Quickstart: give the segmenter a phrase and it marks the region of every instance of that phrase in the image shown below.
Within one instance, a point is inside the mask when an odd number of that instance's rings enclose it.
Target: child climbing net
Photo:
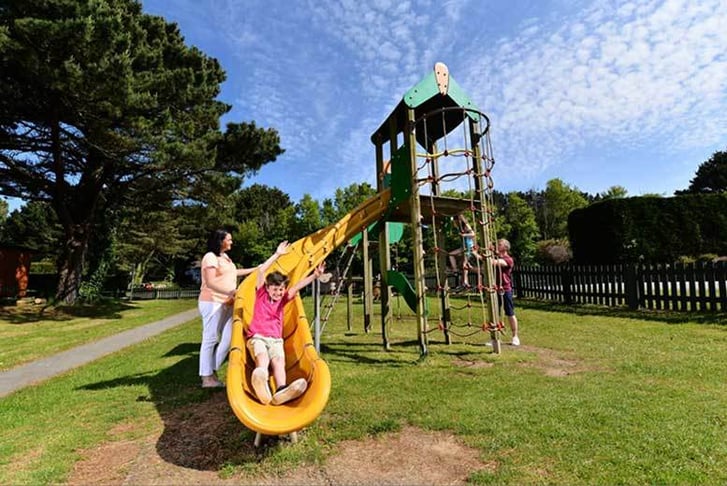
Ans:
[[[429,202],[431,219],[428,223],[435,235],[434,249],[426,253],[434,256],[433,261],[436,278],[436,290],[441,295],[448,296],[453,292],[446,278],[445,268],[447,260],[457,269],[456,256],[462,256],[463,283],[457,290],[465,290],[466,302],[460,307],[450,306],[451,309],[467,310],[467,322],[461,325],[444,318],[451,314],[443,309],[446,299],[440,299],[439,322],[437,328],[445,332],[465,337],[481,331],[489,331],[494,343],[504,326],[500,321],[497,297],[498,286],[494,279],[492,260],[494,256],[493,245],[497,240],[494,227],[492,170],[495,165],[489,133],[489,121],[484,114],[461,108],[444,108],[427,114],[417,121],[417,127],[421,126],[426,131],[435,117],[441,116],[441,122],[445,124],[445,112],[449,110],[461,110],[464,143],[465,149],[449,149],[446,129],[441,130],[444,135],[441,140],[444,149],[439,152],[433,144],[427,152],[416,155],[424,161],[417,165],[417,181],[420,187],[431,183]],[[439,194],[442,182],[452,182],[466,177],[468,198],[466,210],[455,215],[463,244],[461,248],[450,253],[443,249],[443,220],[447,215],[437,213],[434,196]],[[438,160],[451,158],[463,161],[453,171],[439,175]],[[486,124],[481,131],[466,129],[471,125],[465,122],[467,118],[485,119]],[[473,288],[467,278],[470,271],[477,272],[477,283]],[[469,327],[469,331],[457,331],[456,327]],[[482,244],[478,244],[477,237],[478,232]],[[472,229],[471,220],[476,229]],[[424,140],[428,140],[425,132]]]

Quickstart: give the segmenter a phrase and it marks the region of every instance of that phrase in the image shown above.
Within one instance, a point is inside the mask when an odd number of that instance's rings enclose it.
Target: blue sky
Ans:
[[[279,187],[297,202],[306,192],[319,200],[334,195],[335,189],[356,182],[375,182],[375,153],[369,138],[410,88],[430,72],[435,62],[444,62],[462,89],[492,120],[491,138],[496,164],[493,174],[496,188],[501,191],[544,189],[547,181],[556,177],[592,195],[619,184],[631,195],[661,193],[670,197],[674,190],[686,188],[698,166],[718,150],[727,149],[727,0],[285,0],[142,0],[144,11],[178,23],[187,43],[218,59],[228,75],[220,98],[234,107],[223,121],[252,121],[278,130],[286,153],[248,181]]]

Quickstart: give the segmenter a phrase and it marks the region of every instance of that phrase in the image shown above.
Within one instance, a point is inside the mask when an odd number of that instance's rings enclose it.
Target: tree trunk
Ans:
[[[89,233],[87,225],[75,225],[70,228],[66,228],[66,235],[65,247],[61,258],[59,270],[59,279],[55,297],[58,302],[62,302],[68,304],[74,304],[77,299],[82,277],[86,253],[88,245]]]
[[[53,207],[65,232],[65,244],[59,263],[59,278],[55,301],[73,305],[78,298],[91,231],[102,185],[101,157],[94,151],[86,155],[85,171],[72,190],[67,180],[68,175],[62,151],[61,132],[58,114],[54,113],[53,119],[50,125],[52,146],[54,176],[53,195]]]

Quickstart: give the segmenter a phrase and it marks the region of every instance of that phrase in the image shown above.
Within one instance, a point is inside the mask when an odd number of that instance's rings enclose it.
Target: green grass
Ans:
[[[420,359],[414,320],[404,311],[391,327],[392,351],[382,350],[378,315],[369,334],[363,333],[360,303],[354,306],[358,315],[351,332],[346,331],[346,307],[343,301],[336,307],[322,339],[322,354],[330,366],[334,382],[330,402],[321,417],[302,434],[299,443],[272,442],[259,450],[252,448],[253,433],[245,429],[233,415],[222,393],[212,394],[199,389],[197,373],[198,321],[190,322],[143,343],[35,387],[22,390],[0,400],[0,484],[58,483],[64,481],[82,449],[122,437],[135,438],[161,432],[156,447],[163,459],[189,468],[218,470],[220,477],[285,471],[303,463],[322,461],[345,439],[360,439],[399,430],[405,425],[452,432],[477,451],[479,458],[497,464],[493,471],[471,472],[470,481],[476,484],[721,484],[727,483],[727,326],[722,318],[624,312],[594,308],[563,308],[517,302],[523,346],[517,349],[505,345],[501,355],[493,355],[483,333],[446,345],[438,331],[429,335],[429,356]],[[223,417],[220,431],[201,440],[214,417]],[[456,320],[467,321],[464,309]]]
[[[35,305],[0,307],[0,371],[8,369],[23,363],[47,356],[133,328],[159,320],[169,316],[196,307],[196,299],[178,299],[177,300],[119,301],[109,301],[95,306],[55,307],[46,307]]]

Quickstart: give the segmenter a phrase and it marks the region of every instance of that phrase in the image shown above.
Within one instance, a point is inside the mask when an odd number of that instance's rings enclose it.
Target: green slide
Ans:
[[[417,297],[412,285],[404,274],[393,270],[387,270],[387,284],[397,289],[411,309],[416,312]],[[428,309],[427,298],[424,301],[424,314],[428,316]]]

